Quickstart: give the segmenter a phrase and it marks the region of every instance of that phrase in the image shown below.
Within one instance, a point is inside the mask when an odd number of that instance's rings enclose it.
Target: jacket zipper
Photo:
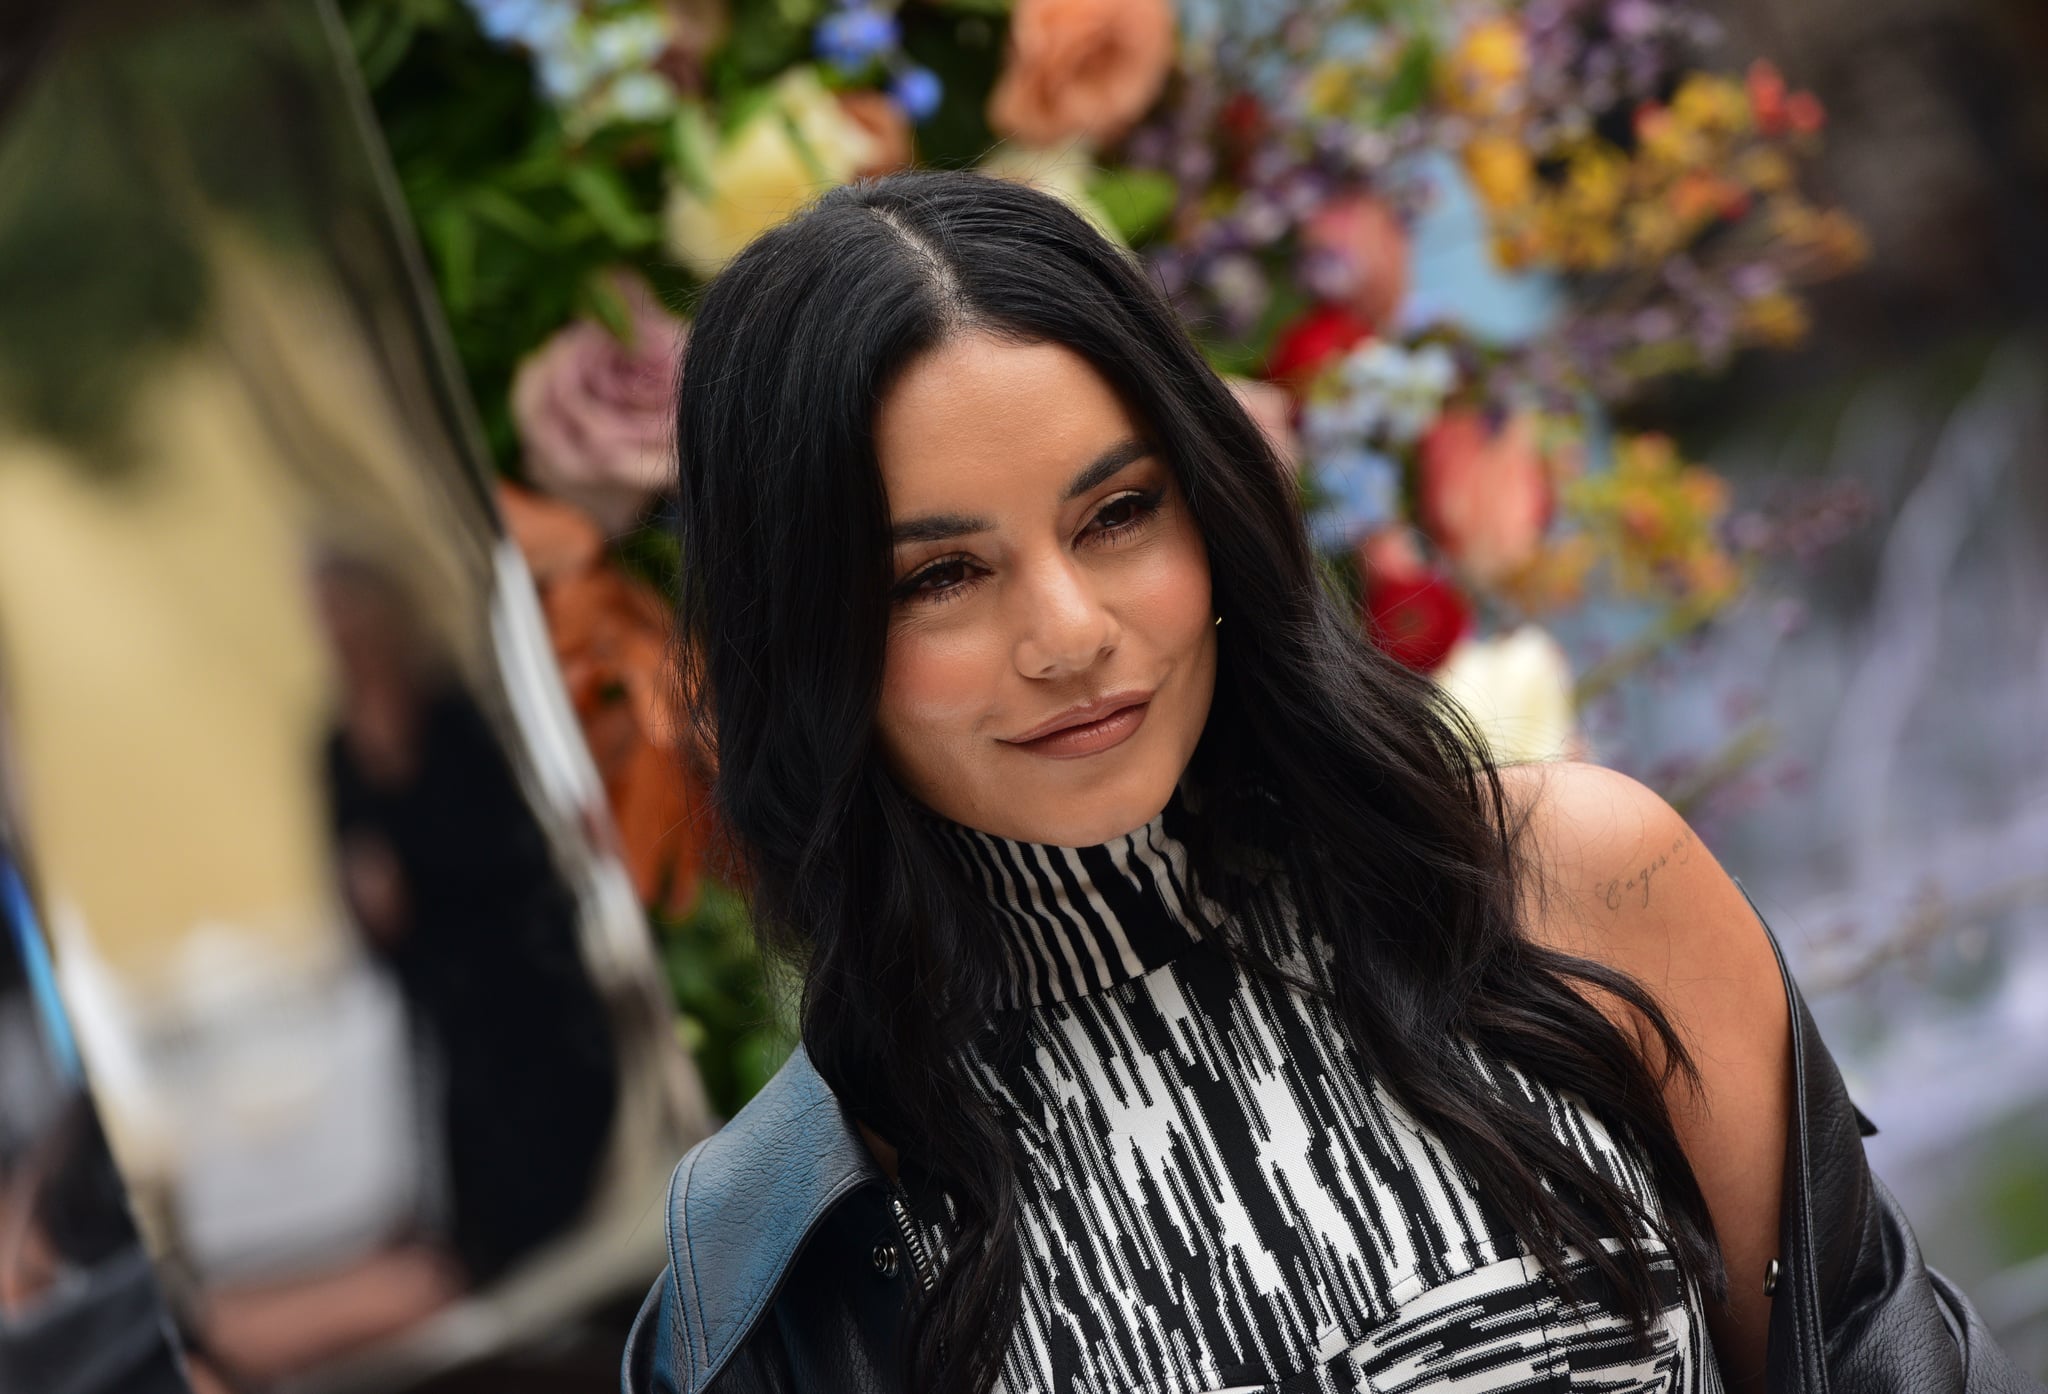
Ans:
[[[905,1191],[899,1179],[890,1182],[890,1203],[894,1217],[922,1289],[929,1293],[935,1285],[935,1275],[931,1267],[926,1246],[920,1235]]]

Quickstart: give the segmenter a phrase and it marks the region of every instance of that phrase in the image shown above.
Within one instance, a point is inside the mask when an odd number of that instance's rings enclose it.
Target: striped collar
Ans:
[[[1204,927],[1219,924],[1226,910],[1196,887],[1185,840],[1189,813],[1178,787],[1166,807],[1144,825],[1102,843],[1079,848],[1011,839],[940,818],[943,842],[960,857],[972,880],[987,893],[1003,928],[1011,973],[1009,1005],[1034,1006],[1097,992],[1160,967],[1203,936]]]

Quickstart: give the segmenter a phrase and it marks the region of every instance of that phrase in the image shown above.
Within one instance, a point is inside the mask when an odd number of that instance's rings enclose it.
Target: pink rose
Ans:
[[[1382,201],[1360,193],[1335,199],[1318,208],[1302,226],[1301,239],[1309,264],[1309,278],[1319,294],[1342,305],[1381,330],[1393,323],[1409,286],[1409,239],[1401,220]]]
[[[1269,382],[1226,375],[1224,380],[1290,472],[1298,472],[1300,460],[1299,446],[1292,425],[1293,397],[1286,389]]]
[[[654,495],[673,484],[671,445],[673,397],[688,326],[661,306],[643,281],[621,274],[615,281],[630,310],[631,339],[625,343],[597,321],[579,320],[562,329],[519,364],[511,392],[511,412],[520,435],[526,471],[533,484],[583,510],[610,536],[631,529]]]
[[[1553,495],[1538,442],[1535,415],[1518,412],[1496,431],[1479,411],[1457,409],[1444,413],[1421,443],[1419,511],[1422,524],[1456,563],[1481,584],[1499,581],[1534,559],[1549,521]]]
[[[1017,0],[1012,18],[1008,59],[988,104],[988,121],[997,132],[1034,146],[1052,146],[1079,136],[1106,143],[1119,137],[1158,99],[1174,57],[1174,16],[1169,0]]]

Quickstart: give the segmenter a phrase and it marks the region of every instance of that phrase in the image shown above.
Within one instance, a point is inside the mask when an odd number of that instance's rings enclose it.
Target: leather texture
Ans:
[[[841,1105],[800,1048],[755,1099],[678,1163],[668,1197],[670,1263],[645,1300],[628,1340],[622,1371],[623,1394],[898,1394],[902,1326],[915,1276],[888,1207],[889,1187]],[[1925,1264],[1904,1212],[1869,1167],[1861,1140],[1876,1128],[1853,1104],[1768,924],[1743,887],[1776,955],[1792,1018],[1794,1105],[1785,1158],[1779,1277],[1771,1311],[1766,1390],[1781,1394],[2048,1394],[2008,1359],[1961,1290]],[[895,1265],[875,1261],[884,1245],[899,1255]]]
[[[905,1258],[886,1276],[872,1260],[877,1246],[902,1243],[887,1206],[888,1184],[841,1104],[799,1046],[770,1082],[725,1126],[690,1149],[672,1173],[667,1200],[669,1265],[648,1295],[630,1333],[623,1371],[623,1389],[673,1394],[809,1391],[879,1394],[894,1387],[880,1372],[895,1368],[898,1326],[913,1278]]]

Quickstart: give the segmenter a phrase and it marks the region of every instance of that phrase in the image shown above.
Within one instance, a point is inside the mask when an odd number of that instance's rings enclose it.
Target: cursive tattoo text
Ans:
[[[1639,892],[1641,905],[1646,908],[1650,902],[1652,883],[1656,873],[1674,861],[1681,865],[1689,861],[1696,837],[1688,827],[1676,837],[1669,846],[1659,849],[1645,861],[1643,865],[1625,877],[1614,878],[1602,884],[1600,891],[1609,910],[1618,910],[1625,899],[1632,899]]]

